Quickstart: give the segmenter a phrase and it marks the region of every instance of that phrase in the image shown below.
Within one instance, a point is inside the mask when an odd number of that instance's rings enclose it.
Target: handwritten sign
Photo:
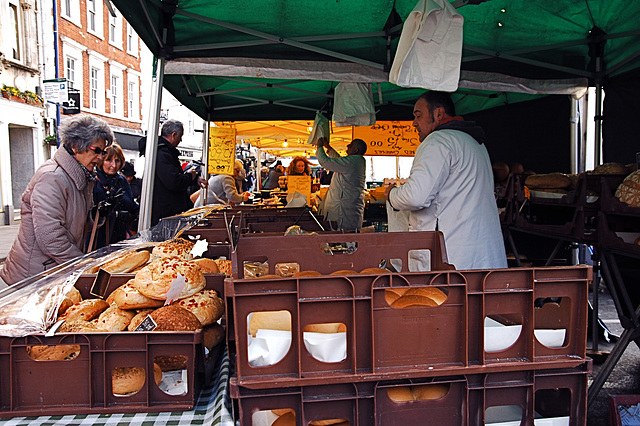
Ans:
[[[354,127],[354,138],[358,138],[364,140],[367,144],[367,150],[366,155],[379,156],[414,156],[416,150],[420,143],[417,130],[413,127],[411,121],[379,121],[371,126],[358,126]]]
[[[299,192],[307,196],[307,203],[309,204],[310,200],[311,190],[311,177],[306,175],[288,175],[287,178],[287,193]]]
[[[216,127],[211,127],[209,137],[208,170],[209,174],[220,174],[233,175],[234,170],[236,135],[236,129],[232,128]]]

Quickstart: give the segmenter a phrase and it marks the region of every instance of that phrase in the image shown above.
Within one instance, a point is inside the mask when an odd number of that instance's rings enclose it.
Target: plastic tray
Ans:
[[[270,410],[292,409],[295,414],[295,425],[306,425],[313,421],[333,419],[343,419],[351,426],[393,425],[404,426],[434,424],[441,426],[478,425],[493,425],[508,426],[540,424],[549,425],[586,425],[586,395],[588,374],[591,370],[591,363],[584,363],[572,369],[544,370],[526,370],[511,372],[474,374],[458,376],[423,378],[408,380],[380,381],[255,390],[238,387],[231,378],[231,395],[234,403],[235,417],[243,425],[261,426],[260,419],[271,414]],[[397,402],[389,396],[389,392],[401,387],[435,384],[444,386],[446,394],[438,399]]]
[[[206,357],[201,332],[136,332],[59,334],[49,337],[35,335],[18,338],[0,337],[0,418],[22,416],[151,412],[190,410],[194,407],[203,384],[212,377],[213,371],[220,355],[221,343]],[[179,395],[170,395],[155,385],[153,365],[155,356],[178,355],[186,357],[186,393]],[[112,390],[111,371],[117,367],[140,367],[146,370],[145,384],[139,392],[130,396],[115,395]],[[75,359],[60,361],[36,361],[27,354],[27,347],[33,345],[80,345],[80,353]],[[76,286],[84,297],[88,298],[95,275],[79,276]],[[217,290],[222,296],[224,275],[220,274],[207,274],[207,288]],[[112,275],[107,294],[131,278],[132,274]]]
[[[296,278],[225,280],[225,288],[230,358],[234,363],[238,385],[252,388],[366,381],[379,377],[418,377],[473,373],[483,371],[500,371],[573,367],[586,360],[587,305],[588,285],[592,277],[591,266],[465,271],[448,271],[417,273],[359,274],[343,276],[313,276]],[[249,362],[248,316],[253,312],[287,310],[291,316],[291,344],[279,362],[264,366]],[[346,358],[338,362],[324,362],[312,355],[305,345],[303,331],[307,324],[342,323],[346,328]],[[435,286],[449,295],[441,306],[395,309],[386,302],[385,291],[389,288]],[[485,350],[484,322],[487,317],[521,326],[514,340],[495,351]],[[548,347],[539,342],[536,330],[564,330],[565,335],[560,347]]]

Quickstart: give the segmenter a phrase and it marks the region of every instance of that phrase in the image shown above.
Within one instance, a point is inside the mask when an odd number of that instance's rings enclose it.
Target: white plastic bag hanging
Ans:
[[[389,75],[389,82],[404,87],[414,87],[452,92],[457,90],[459,81],[463,39],[463,27],[464,19],[447,0],[420,0],[405,21],[394,60]]]
[[[375,124],[375,111],[373,103],[373,96],[371,84],[367,83],[355,83],[341,82],[336,87],[334,93],[334,105],[333,120],[337,127],[360,126],[369,126]]]
[[[313,127],[308,140],[309,144],[316,146],[318,145],[318,140],[323,137],[329,139],[330,137],[329,120],[325,117],[318,111],[316,115]]]

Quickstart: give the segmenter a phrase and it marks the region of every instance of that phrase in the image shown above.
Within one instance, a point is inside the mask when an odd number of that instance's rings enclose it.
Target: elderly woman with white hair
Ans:
[[[17,237],[7,257],[4,268],[0,272],[0,278],[7,284],[11,285],[49,269],[83,254],[86,226],[92,222],[90,213],[93,205],[93,190],[96,178],[95,167],[102,163],[107,148],[114,140],[113,132],[105,121],[88,115],[79,115],[65,122],[59,129],[63,145],[56,152],[53,157],[38,168],[21,197],[21,223]]]
[[[244,181],[245,173],[242,161],[236,159],[234,166],[234,176],[222,174],[215,174],[210,177],[208,182],[207,199],[207,205],[226,205],[232,203],[237,204],[242,202],[246,202],[249,198],[250,192],[239,192],[242,187],[242,179]],[[195,208],[203,205],[203,190],[195,192],[192,196]]]

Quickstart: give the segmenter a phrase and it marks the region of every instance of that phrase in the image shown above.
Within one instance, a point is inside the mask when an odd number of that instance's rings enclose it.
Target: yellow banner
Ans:
[[[236,134],[236,129],[232,128],[215,127],[211,127],[209,137],[208,170],[208,174],[220,174],[233,175],[235,156]]]
[[[354,126],[354,138],[358,138],[364,140],[367,144],[367,150],[366,155],[379,156],[414,156],[417,148],[420,143],[417,130],[412,126],[412,121],[378,121],[375,125],[369,126]]]
[[[306,175],[288,175],[287,178],[287,193],[293,193],[297,191],[307,196],[307,203],[309,204],[310,200],[311,190],[311,177]]]

